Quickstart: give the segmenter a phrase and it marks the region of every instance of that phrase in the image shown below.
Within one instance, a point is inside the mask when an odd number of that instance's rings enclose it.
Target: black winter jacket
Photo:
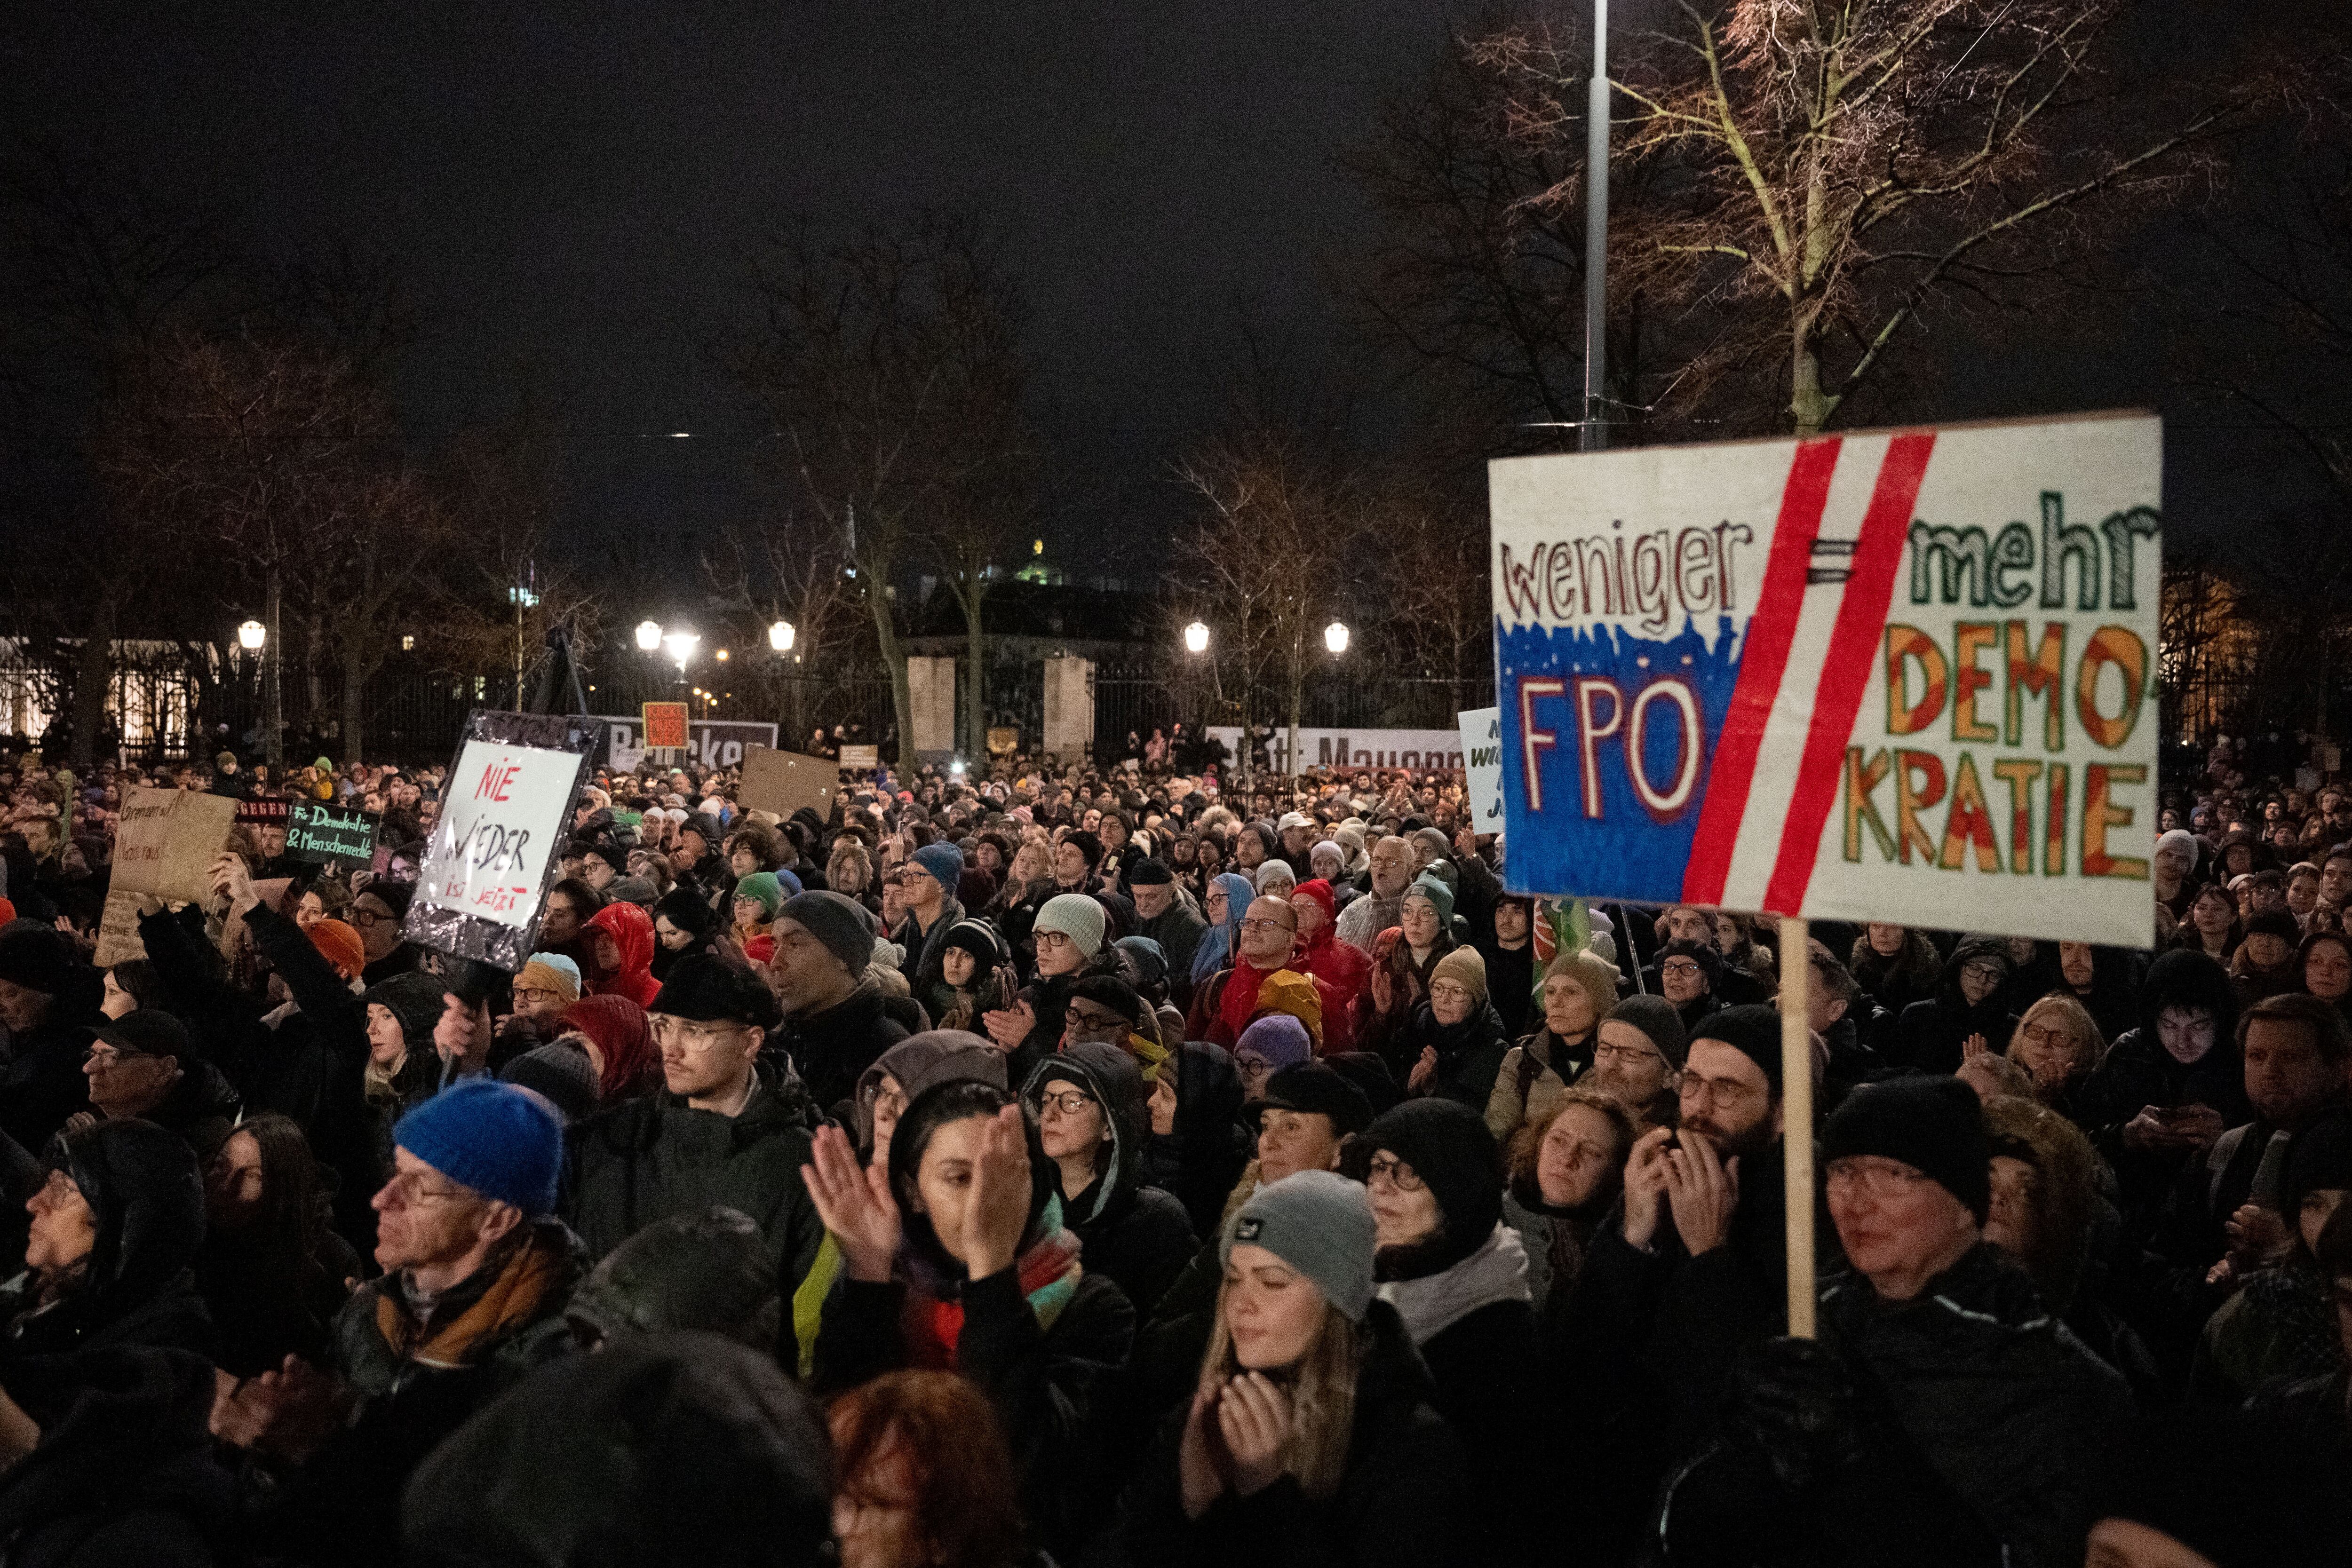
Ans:
[[[1468,1469],[1461,1446],[1433,1406],[1431,1381],[1391,1308],[1376,1300],[1367,1310],[1368,1345],[1358,1374],[1354,1420],[1346,1469],[1336,1494],[1325,1500],[1309,1500],[1287,1475],[1249,1498],[1225,1491],[1196,1520],[1184,1513],[1178,1463],[1190,1401],[1172,1412],[1127,1496],[1129,1552],[1138,1568],[1223,1568],[1244,1563],[1280,1563],[1285,1568],[1416,1568],[1466,1560],[1462,1556]]]
[[[796,1071],[817,1106],[826,1110],[854,1097],[857,1080],[882,1052],[913,1032],[890,1014],[887,998],[873,984],[864,983],[836,1005],[814,1014],[788,1016],[770,1041],[789,1053]]]

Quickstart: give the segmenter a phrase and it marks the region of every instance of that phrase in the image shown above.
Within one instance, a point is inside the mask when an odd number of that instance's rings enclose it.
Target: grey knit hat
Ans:
[[[1033,924],[1033,931],[1055,931],[1068,936],[1085,957],[1093,958],[1102,948],[1107,925],[1103,907],[1093,898],[1085,894],[1061,894],[1048,900],[1040,909]]]
[[[803,928],[836,957],[854,978],[862,976],[872,959],[877,930],[873,915],[862,905],[843,895],[828,891],[804,892],[784,902],[776,912],[776,918],[791,920]]]
[[[1352,1322],[1360,1322],[1373,1295],[1374,1221],[1364,1186],[1328,1171],[1304,1171],[1258,1188],[1244,1204],[1223,1233],[1220,1249],[1220,1265],[1228,1260],[1236,1243],[1263,1247],[1316,1284],[1331,1303]]]

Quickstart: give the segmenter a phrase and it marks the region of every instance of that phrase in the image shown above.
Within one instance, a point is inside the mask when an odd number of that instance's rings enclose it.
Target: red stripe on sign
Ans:
[[[1764,904],[1769,913],[1800,915],[1817,856],[1820,837],[1838,788],[1843,755],[1870,675],[1917,497],[1936,439],[1933,432],[1896,436],[1890,442],[1864,520],[1849,579],[1834,623],[1795,789]]]
[[[1719,904],[1773,702],[1781,684],[1804,596],[1811,547],[1817,538],[1841,444],[1841,437],[1801,442],[1793,459],[1769,552],[1760,600],[1747,627],[1738,678],[1718,738],[1686,870],[1683,894],[1685,903]]]

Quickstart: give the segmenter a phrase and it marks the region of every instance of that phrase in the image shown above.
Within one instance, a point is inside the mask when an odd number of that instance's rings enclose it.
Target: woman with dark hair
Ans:
[[[678,961],[690,953],[714,951],[721,933],[719,915],[707,901],[688,889],[677,888],[659,898],[653,910],[654,949],[649,962],[654,979],[665,979]]]
[[[2175,950],[2158,955],[2140,990],[2141,1022],[2116,1039],[2077,1097],[2078,1120],[2118,1177],[2126,1225],[2136,1230],[2163,1201],[2184,1165],[2208,1152],[2225,1129],[2251,1121],[2236,1032],[2238,1004],[2226,971],[2218,961],[2200,952]]]
[[[1891,1015],[1897,1016],[1911,1004],[1937,995],[1942,978],[1942,963],[1934,946],[1921,931],[1901,925],[1873,922],[1853,943],[1847,965],[1860,988]]]
[[[2088,1011],[2103,1040],[2111,1040],[2131,1029],[2137,1020],[2137,988],[2141,966],[2137,956],[2123,950],[2084,943],[2062,941],[2055,944],[2057,966],[2063,988]]]
[[[2168,947],[2202,952],[2226,965],[2231,961],[2243,939],[2244,933],[2235,900],[2222,885],[2215,882],[2200,888],[2191,900],[2187,913]]]
[[[2302,990],[2331,1005],[2352,1020],[2352,937],[2340,931],[2316,930],[2308,934],[2301,944],[2299,958]]]
[[[142,958],[122,961],[103,971],[103,998],[100,1009],[105,1018],[118,1020],[133,1011],[144,1009],[168,1009],[169,989],[151,961]]]
[[[292,1354],[314,1364],[323,1362],[329,1325],[347,1297],[346,1282],[361,1275],[359,1256],[331,1228],[331,1214],[316,1160],[299,1125],[283,1115],[266,1113],[242,1122],[205,1169],[206,1237],[194,1262],[196,1288],[206,1302],[220,1337],[219,1366],[240,1378],[276,1370]]]
[[[994,1085],[965,1080],[937,1083],[915,1098],[893,1128],[887,1168],[861,1166],[846,1134],[834,1125],[819,1128],[803,1177],[822,1220],[841,1249],[846,1277],[824,1303],[814,1356],[813,1387],[833,1393],[907,1366],[959,1371],[991,1396],[1012,1444],[1025,1513],[1050,1549],[1066,1552],[1079,1543],[1094,1502],[1093,1489],[1070,1484],[1097,1460],[1087,1442],[1104,1388],[1127,1364],[1136,1328],[1134,1309],[1114,1283],[1087,1272],[1059,1210],[1058,1171],[1016,1098]]]
[[[229,1481],[213,1461],[208,1423],[215,1393],[215,1332],[189,1270],[205,1232],[205,1197],[193,1151],[176,1135],[141,1121],[111,1121],[68,1134],[51,1144],[46,1182],[27,1204],[33,1221],[26,1270],[0,1297],[0,1529],[11,1563],[132,1563],[172,1568],[214,1562],[206,1538],[229,1514]]]
[[[1010,1568],[1023,1558],[1013,1470],[1003,1433],[986,1398],[971,1382],[945,1372],[908,1370],[886,1374],[839,1396],[827,1410],[836,1478],[832,1517],[841,1568]]]

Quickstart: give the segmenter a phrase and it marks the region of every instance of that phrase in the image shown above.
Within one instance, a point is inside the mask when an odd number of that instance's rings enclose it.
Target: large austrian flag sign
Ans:
[[[2155,814],[2155,655],[2159,580],[2161,424],[2153,415],[2116,415],[1496,461],[1489,470],[1509,888],[2142,946],[2150,941],[2147,860]]]

